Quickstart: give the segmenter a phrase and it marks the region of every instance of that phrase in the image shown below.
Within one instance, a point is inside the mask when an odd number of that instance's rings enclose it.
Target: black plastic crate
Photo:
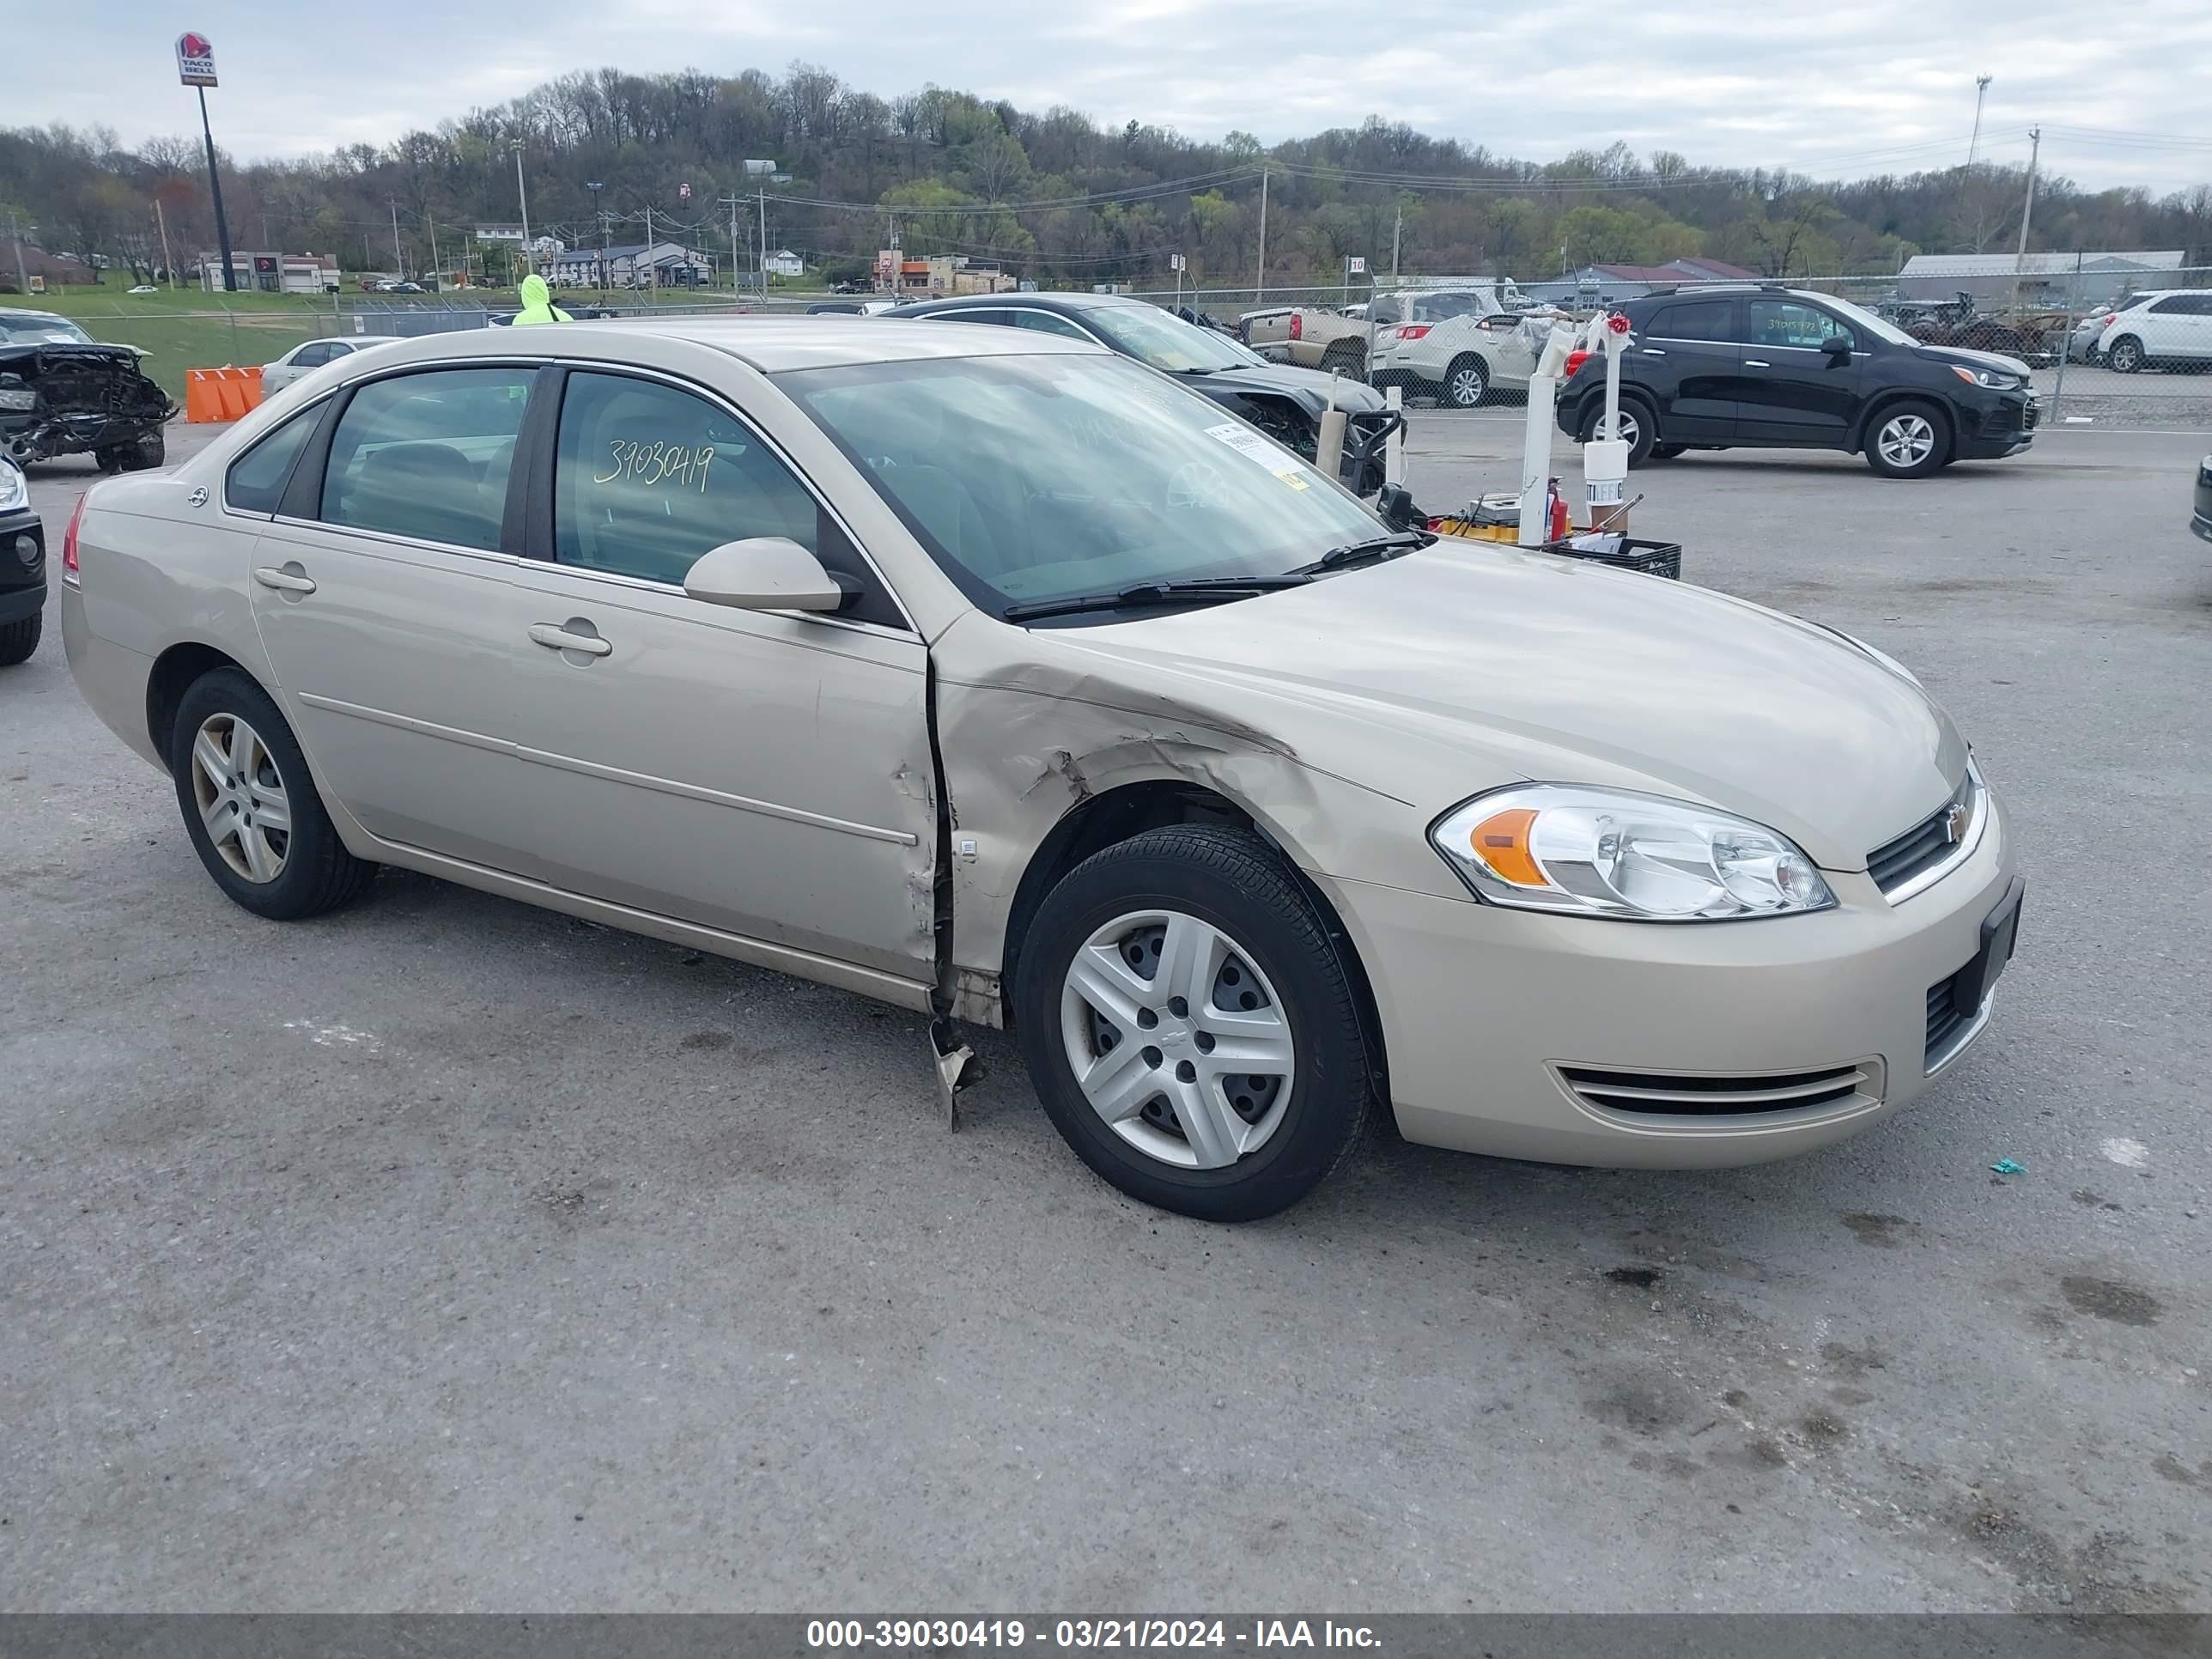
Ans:
[[[1682,544],[1624,537],[1618,552],[1601,553],[1572,546],[1565,542],[1547,544],[1543,550],[1613,568],[1637,571],[1676,580],[1681,574]]]

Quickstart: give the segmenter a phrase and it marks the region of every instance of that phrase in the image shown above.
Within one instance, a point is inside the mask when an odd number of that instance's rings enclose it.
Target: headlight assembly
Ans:
[[[1480,899],[1509,907],[1647,921],[1716,921],[1817,911],[1834,905],[1835,896],[1811,860],[1785,836],[1733,815],[1688,803],[1626,791],[1553,784],[1511,786],[1477,797],[1445,815],[1429,831],[1433,845]]]
[[[1952,372],[1965,382],[1991,389],[2014,389],[2025,383],[2018,377],[2008,374],[1985,368],[1972,368],[1955,364],[1950,366]]]
[[[27,506],[29,499],[27,485],[25,476],[13,462],[4,458],[0,458],[0,513],[16,511]]]

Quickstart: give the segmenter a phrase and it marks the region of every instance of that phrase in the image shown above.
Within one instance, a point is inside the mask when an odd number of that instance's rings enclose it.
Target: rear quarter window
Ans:
[[[224,498],[227,506],[235,511],[268,516],[276,512],[299,457],[328,405],[321,402],[293,416],[250,447],[229,465],[225,477]]]

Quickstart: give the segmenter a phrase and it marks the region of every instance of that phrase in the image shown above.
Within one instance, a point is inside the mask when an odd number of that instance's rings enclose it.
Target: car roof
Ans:
[[[15,307],[0,307],[0,316],[33,319],[46,322],[69,323],[72,320],[61,314],[45,311]]]
[[[1001,307],[1010,305],[1036,305],[1049,309],[1079,311],[1140,306],[1149,303],[1127,295],[1056,292],[1025,291],[993,295],[957,295],[908,303],[918,315],[923,307],[934,310]]]
[[[980,328],[908,329],[885,326],[881,319],[826,313],[822,315],[605,319],[527,328],[528,344],[547,347],[558,355],[622,361],[623,340],[678,340],[722,352],[764,373],[863,363],[1050,354],[1105,355],[1102,347],[1034,331]],[[517,328],[488,328],[460,333],[441,332],[404,342],[410,356],[489,356],[512,358],[518,349]]]

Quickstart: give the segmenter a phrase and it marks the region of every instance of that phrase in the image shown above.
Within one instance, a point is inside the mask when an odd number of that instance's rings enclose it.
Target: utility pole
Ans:
[[[522,237],[522,247],[526,269],[530,268],[530,238],[523,162],[524,141],[517,137],[510,142],[514,155]]]
[[[406,275],[404,256],[402,252],[397,220],[396,198],[390,201],[392,229],[396,274],[402,280],[405,280]]]
[[[426,211],[425,217],[433,257],[433,279],[441,278],[443,275],[437,242],[434,217]]]
[[[2031,129],[2032,148],[2021,224],[2016,253],[2012,293],[2012,309],[2016,313],[2020,305],[2020,290],[2033,204],[2039,150],[2040,126]]]
[[[769,281],[767,264],[768,251],[768,224],[765,204],[765,187],[764,183],[759,191],[760,237],[759,250],[761,295],[764,306],[769,299]]]
[[[728,208],[730,220],[729,240],[733,300],[739,289],[740,246],[738,241],[738,210],[741,198],[733,194],[720,199],[721,204]]]
[[[204,85],[198,88],[210,176],[212,207],[216,224],[224,291],[237,292],[236,275],[233,264],[229,234],[222,203],[216,156],[208,114]]]
[[[600,194],[604,187],[604,181],[587,181],[586,187],[591,193],[593,204],[593,217],[597,220],[601,239],[601,246],[595,266],[597,276],[596,289],[603,294],[605,288],[605,251],[609,240],[606,218],[600,206]]]
[[[166,220],[162,204],[157,194],[154,203],[162,252],[164,269],[167,272],[170,289],[173,291],[177,288],[176,275],[166,229]],[[21,275],[21,246],[19,241],[17,246],[20,280]]]
[[[1977,101],[1967,165],[1970,169],[1974,164],[1978,149],[1978,134],[1986,91],[1993,78],[1990,74],[1983,74],[1977,77]]]
[[[1400,255],[1403,223],[1402,202],[1397,207],[1394,226],[1391,267],[1393,287],[1398,286],[1400,280]]]
[[[649,272],[647,282],[649,288],[657,288],[657,269],[653,261],[653,234],[652,221],[652,210],[648,204],[644,213],[645,255]],[[635,263],[633,271],[633,284],[635,280]]]
[[[1263,165],[1259,228],[1258,262],[1255,275],[1255,301],[1256,306],[1264,294],[1269,173]]]
[[[18,293],[27,295],[30,291],[23,254],[22,233],[18,225],[16,216],[12,210],[9,218],[10,239],[14,246],[18,277]],[[165,261],[167,257],[166,235],[164,231]],[[171,282],[173,288],[173,270]],[[158,198],[156,204],[158,212]]]

